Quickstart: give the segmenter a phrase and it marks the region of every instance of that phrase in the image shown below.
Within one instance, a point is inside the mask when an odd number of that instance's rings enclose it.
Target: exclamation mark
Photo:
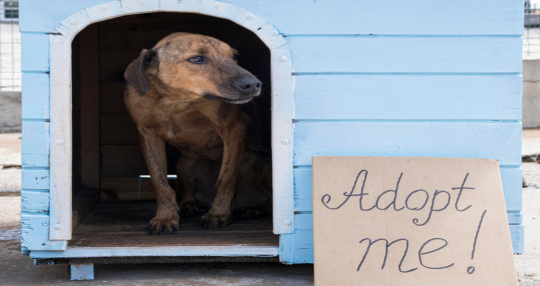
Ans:
[[[482,215],[476,233],[473,246],[471,257],[471,260],[475,259],[474,258],[475,250],[478,237],[482,223],[484,217],[487,211],[488,210],[485,210]],[[476,269],[472,266],[469,266],[467,269],[467,273],[469,274],[473,274],[475,270]]]

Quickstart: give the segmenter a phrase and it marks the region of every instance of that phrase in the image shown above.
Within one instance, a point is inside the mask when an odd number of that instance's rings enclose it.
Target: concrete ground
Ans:
[[[32,260],[20,254],[20,191],[20,171],[17,167],[20,163],[20,134],[0,134],[0,166],[9,166],[0,170],[0,205],[2,209],[0,213],[0,285],[7,285],[112,285],[282,285],[313,285],[313,265],[282,265],[278,263],[221,263],[199,264],[152,264],[118,265],[96,265],[94,281],[70,281],[66,265],[50,265],[34,266]],[[521,255],[514,255],[520,286],[540,285],[540,214],[540,164],[536,162],[523,163],[524,178],[529,187],[523,189],[523,207],[525,231],[525,253]],[[524,140],[523,145],[525,157],[536,158],[540,153],[540,130],[524,130],[523,135]]]

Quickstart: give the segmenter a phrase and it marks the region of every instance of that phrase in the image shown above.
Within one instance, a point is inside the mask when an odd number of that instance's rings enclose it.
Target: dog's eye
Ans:
[[[201,56],[196,56],[191,58],[188,60],[192,63],[199,64],[204,63],[205,59]]]

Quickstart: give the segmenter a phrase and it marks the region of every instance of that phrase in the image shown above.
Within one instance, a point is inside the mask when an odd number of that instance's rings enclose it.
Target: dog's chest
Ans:
[[[215,131],[204,117],[194,116],[171,116],[167,119],[163,118],[159,120],[160,124],[157,126],[156,131],[168,144],[181,150],[184,155],[193,155],[217,159],[222,155],[222,140],[218,133]]]

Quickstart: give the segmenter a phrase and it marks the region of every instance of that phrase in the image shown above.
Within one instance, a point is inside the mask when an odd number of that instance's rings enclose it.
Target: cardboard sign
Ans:
[[[498,161],[485,159],[411,157],[313,157],[313,205],[315,284],[319,286],[334,285],[452,285],[518,285],[513,258],[511,242]]]

